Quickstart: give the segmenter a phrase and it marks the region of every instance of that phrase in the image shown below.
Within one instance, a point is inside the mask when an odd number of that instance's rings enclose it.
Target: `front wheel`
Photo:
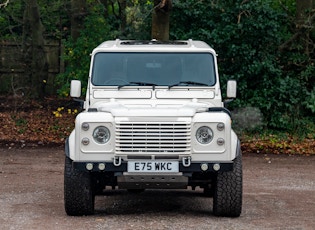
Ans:
[[[94,213],[94,203],[95,195],[93,191],[92,180],[91,175],[87,172],[80,171],[73,168],[72,161],[69,157],[65,157],[64,185],[64,198],[65,210],[68,215],[73,216],[90,215]]]
[[[219,216],[232,217],[236,217],[240,216],[242,209],[242,155],[239,149],[239,155],[235,158],[233,166],[233,171],[225,172],[218,172],[216,182],[214,193],[213,202],[213,211],[214,215]]]

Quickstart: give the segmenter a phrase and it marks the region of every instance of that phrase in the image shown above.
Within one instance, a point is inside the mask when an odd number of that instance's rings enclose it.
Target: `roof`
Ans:
[[[156,39],[150,40],[123,40],[117,39],[115,40],[111,40],[103,42],[99,46],[94,49],[93,54],[94,52],[123,51],[129,52],[144,51],[142,52],[151,51],[168,51],[173,52],[179,51],[177,52],[184,51],[192,52],[205,51],[209,51],[215,54],[215,52],[209,45],[202,41],[189,39],[189,40],[164,41],[154,40]]]

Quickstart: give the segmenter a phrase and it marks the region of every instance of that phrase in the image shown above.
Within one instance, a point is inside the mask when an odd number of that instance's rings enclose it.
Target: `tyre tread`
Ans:
[[[233,167],[233,171],[225,172],[218,172],[216,186],[213,201],[213,209],[214,215],[218,216],[233,217],[239,217],[241,213],[242,209],[242,168],[242,154],[240,153],[238,157],[235,158]]]
[[[75,216],[90,215],[94,213],[94,198],[95,196],[92,187],[92,182],[91,177],[89,173],[77,170],[72,167],[72,160],[66,156],[65,160],[64,183],[64,196],[65,210],[67,214],[71,216]]]

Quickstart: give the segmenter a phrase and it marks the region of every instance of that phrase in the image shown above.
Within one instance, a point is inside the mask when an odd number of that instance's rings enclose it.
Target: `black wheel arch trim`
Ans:
[[[242,154],[241,148],[241,144],[239,139],[237,140],[236,153],[236,157],[237,157]]]
[[[231,117],[232,117],[230,110],[226,109],[228,108],[222,107],[210,107],[209,109],[208,107],[208,112],[223,112],[227,114]]]
[[[66,138],[65,145],[65,155],[68,157],[70,157],[69,140],[69,138]]]

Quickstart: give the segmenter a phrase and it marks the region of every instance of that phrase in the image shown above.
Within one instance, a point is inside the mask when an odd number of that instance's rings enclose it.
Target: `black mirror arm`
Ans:
[[[84,106],[84,100],[77,98],[73,98],[74,101],[79,103],[81,108],[82,110]]]
[[[230,102],[234,101],[234,98],[230,98],[226,99],[222,102],[224,103],[224,107],[228,107],[227,106]]]

